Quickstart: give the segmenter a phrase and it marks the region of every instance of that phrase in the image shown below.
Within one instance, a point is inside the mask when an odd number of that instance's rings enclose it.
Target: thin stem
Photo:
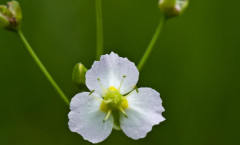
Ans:
[[[141,71],[143,67],[150,55],[154,47],[155,43],[156,43],[159,36],[161,32],[165,19],[165,18],[163,15],[160,20],[159,24],[151,41],[150,42],[150,43],[147,48],[138,65],[139,72],[140,71]]]
[[[96,23],[97,33],[97,53],[96,57],[98,61],[99,60],[101,55],[103,54],[103,27],[102,12],[102,7],[101,0],[95,0],[96,8],[96,21],[97,25]]]
[[[54,80],[50,74],[40,60],[28,42],[21,30],[20,29],[17,33],[20,38],[25,46],[27,50],[32,57],[39,67],[40,69],[48,80],[59,94],[66,104],[69,105],[69,101],[65,94],[63,92]]]

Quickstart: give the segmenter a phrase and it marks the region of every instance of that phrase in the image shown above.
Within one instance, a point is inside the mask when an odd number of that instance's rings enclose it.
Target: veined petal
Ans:
[[[106,139],[110,134],[112,130],[113,124],[113,118],[111,115],[104,123],[103,121],[107,114],[106,113],[101,111],[100,108],[101,102],[101,98],[98,94],[93,94],[89,95],[89,92],[82,92],[84,93],[80,93],[73,97],[71,101],[70,106],[71,111],[68,115],[69,119],[69,127],[72,132],[76,132],[81,135],[84,139],[89,141],[93,143],[97,143],[102,141]]]
[[[102,88],[102,87],[105,88],[114,87],[118,89],[121,85],[120,93],[123,94],[130,92],[136,84],[138,82],[139,74],[138,70],[134,63],[129,61],[127,58],[123,58],[112,52],[113,53],[109,54],[101,56],[101,57],[100,61],[95,61],[92,67],[86,74],[86,84],[87,86],[91,91],[94,90],[101,96],[104,92]],[[121,84],[122,81],[122,86]]]
[[[127,98],[127,99],[129,106],[125,111],[128,116],[128,118],[124,117],[124,115],[120,114],[120,125],[123,131],[127,136],[131,138],[136,139],[144,138],[147,134],[147,133],[151,131],[153,126],[165,120],[166,119],[162,116],[162,112],[164,112],[164,108],[162,106],[162,101],[160,97],[160,94],[154,90],[150,88],[140,88],[138,89],[138,93],[135,91],[130,94]]]

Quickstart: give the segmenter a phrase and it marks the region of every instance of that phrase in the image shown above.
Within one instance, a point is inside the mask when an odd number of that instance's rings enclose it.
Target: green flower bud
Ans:
[[[21,8],[19,2],[18,2],[14,0],[13,1],[6,3],[9,5],[5,6],[7,5],[0,5],[0,27],[10,30],[14,31],[18,30],[21,26],[22,21],[22,17]]]
[[[181,15],[187,7],[189,2],[188,0],[160,0],[159,3],[159,7],[162,12],[164,12],[165,16],[168,18],[175,17]]]
[[[85,86],[85,75],[87,71],[87,69],[85,67],[82,63],[77,63],[79,64],[76,64],[73,71],[72,78],[73,81],[76,85],[77,86],[81,89],[83,89]]]
[[[7,18],[1,13],[0,14],[0,27],[6,28],[9,24],[9,22]]]

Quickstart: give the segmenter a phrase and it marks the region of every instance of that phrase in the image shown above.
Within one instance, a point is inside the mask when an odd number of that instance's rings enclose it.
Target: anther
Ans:
[[[135,89],[138,94],[139,92],[139,91],[136,85],[135,88]]]
[[[103,121],[104,124],[105,122],[109,117],[110,116],[112,111],[110,109],[107,114],[107,115]]]
[[[89,93],[90,96],[93,92],[94,93],[95,90],[93,90]]]

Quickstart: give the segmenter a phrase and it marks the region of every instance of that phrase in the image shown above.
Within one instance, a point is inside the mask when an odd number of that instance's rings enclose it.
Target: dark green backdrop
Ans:
[[[159,41],[156,46],[154,52],[141,73],[139,85],[151,87],[160,92],[166,112],[164,114],[167,120],[154,128],[144,139],[135,141],[127,137],[121,132],[113,131],[109,138],[100,144],[107,145],[143,145],[147,144],[156,145],[240,145],[240,115],[239,117],[240,105],[239,85],[240,77],[240,43],[239,36],[240,32],[239,9],[240,1],[234,0],[230,2],[221,0],[192,0],[185,14],[181,17],[167,21]],[[69,109],[50,85],[31,58],[16,35],[0,29],[0,145],[83,145],[91,143],[83,140],[80,135],[70,132],[67,124],[68,120],[67,116]],[[94,0],[21,0],[24,16],[23,31],[37,53],[66,94],[71,97],[79,91],[71,82],[71,75],[74,65],[81,60],[89,69],[95,58],[95,9]],[[131,61],[138,62],[154,32],[159,20],[160,14],[157,6],[158,0],[103,0],[105,53],[113,51],[122,56],[128,57]],[[2,4],[6,0],[0,0]]]

